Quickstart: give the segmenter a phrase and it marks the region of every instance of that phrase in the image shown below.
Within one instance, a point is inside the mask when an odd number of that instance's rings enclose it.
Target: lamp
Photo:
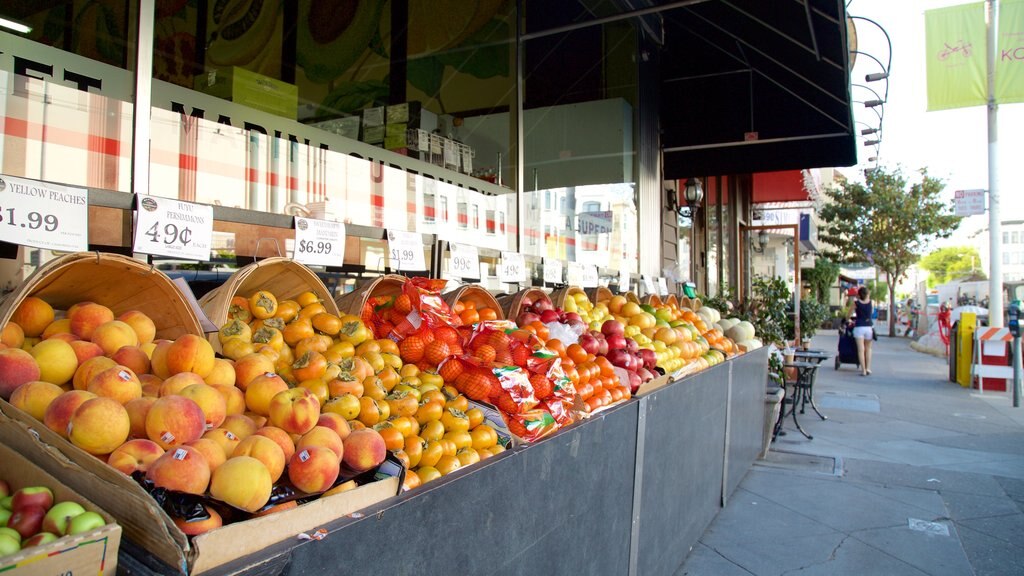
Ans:
[[[0,17],[0,27],[8,29],[19,33],[26,34],[30,33],[32,31],[32,27],[12,19],[5,17]]]
[[[878,133],[880,129],[876,128],[871,128],[863,129],[861,132],[862,135],[866,136]]]
[[[686,180],[682,194],[682,199],[686,205],[679,204],[679,193],[671,189],[666,190],[666,209],[675,212],[680,216],[688,218],[692,218],[694,212],[699,208],[704,196],[704,193],[699,179],[691,177]]]
[[[867,140],[864,142],[864,146],[868,147],[873,146],[880,144],[880,140]]]
[[[883,105],[884,103],[883,101],[875,99],[871,100],[868,100],[863,102],[864,106],[868,108],[871,108]]]
[[[770,240],[769,236],[766,230],[760,230],[757,235],[757,242],[755,243],[752,242],[751,245],[752,250],[757,253],[763,253]]]

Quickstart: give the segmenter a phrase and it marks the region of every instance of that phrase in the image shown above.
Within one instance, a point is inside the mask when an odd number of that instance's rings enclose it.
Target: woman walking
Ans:
[[[852,300],[853,305],[848,308],[847,318],[851,313],[855,313],[853,334],[856,344],[859,361],[863,376],[871,375],[871,351],[874,333],[872,320],[873,306],[868,289],[862,285],[857,291],[857,298]]]

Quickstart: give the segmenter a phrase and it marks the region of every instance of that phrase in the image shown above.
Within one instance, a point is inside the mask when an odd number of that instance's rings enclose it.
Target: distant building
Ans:
[[[1014,220],[1012,221],[1002,221],[1001,226],[1002,236],[1000,244],[1001,258],[1001,268],[1003,281],[1024,281],[1024,220]],[[990,246],[987,240],[988,228],[986,227],[977,232],[977,236],[984,235],[977,244],[981,260],[981,265],[987,275],[990,275]]]

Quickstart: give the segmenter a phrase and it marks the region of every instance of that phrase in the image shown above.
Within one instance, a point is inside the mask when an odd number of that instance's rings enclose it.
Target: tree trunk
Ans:
[[[888,284],[889,296],[889,309],[887,315],[889,327],[889,337],[895,337],[895,325],[894,316],[896,308],[895,307],[895,283],[892,279],[893,275],[888,275],[889,280]]]

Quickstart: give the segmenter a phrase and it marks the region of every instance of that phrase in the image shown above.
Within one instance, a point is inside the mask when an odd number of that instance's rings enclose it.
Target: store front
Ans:
[[[340,383],[308,384],[325,399],[352,395],[358,405],[348,427],[384,430],[397,445],[413,434],[426,393],[450,420],[434,438],[449,467],[411,464],[388,444],[389,459],[364,469],[354,493],[329,501],[317,491],[281,516],[254,518],[234,503],[223,532],[191,538],[138,486],[71,444],[69,425],[29,432],[38,422],[0,401],[5,443],[45,460],[60,452],[77,466],[66,481],[110,508],[126,509],[122,565],[140,573],[223,571],[325,573],[379,566],[408,571],[415,557],[430,571],[522,571],[671,573],[762,449],[767,350],[753,335],[728,337],[714,325],[721,313],[682,297],[681,284],[692,280],[703,294],[716,295],[726,286],[748,290],[758,172],[844,164],[852,158],[844,4],[814,0],[775,10],[754,2],[683,1],[635,3],[379,0],[341,3],[248,1],[13,1],[0,8],[22,31],[0,30],[0,196],[24,190],[76,206],[34,208],[14,234],[0,237],[0,285],[13,296],[0,306],[8,321],[27,295],[60,297],[54,322],[79,299],[145,305],[167,316],[156,338],[208,343],[222,358],[273,357],[273,369],[254,372],[254,378],[292,377],[284,394],[326,374],[329,349]],[[267,337],[242,343],[219,331],[233,325],[238,306],[255,311],[269,299],[239,292],[245,278],[289,285],[294,318],[339,320],[298,334],[266,323],[232,327]],[[468,381],[507,430],[505,450],[467,455],[468,413]],[[462,281],[442,296],[450,314],[436,326],[411,313],[426,277]],[[494,330],[498,342],[468,346],[486,311],[517,323]],[[517,366],[530,394],[489,387],[522,349]],[[186,203],[178,224],[152,223],[150,211],[165,199]],[[344,226],[337,242],[300,240],[310,221]],[[440,374],[445,360],[480,353],[477,372]],[[576,348],[550,337],[551,322],[573,327]],[[41,244],[36,232],[66,232],[81,244]],[[554,378],[590,391],[554,401]],[[466,287],[489,304],[479,312],[451,294]],[[302,376],[314,351],[325,357],[322,374],[308,380]],[[701,184],[701,203],[679,202],[690,179]],[[145,249],[143,242],[175,244],[181,256]],[[614,291],[618,315],[600,351]],[[197,248],[192,223],[209,225],[209,236]],[[604,527],[580,544],[580,524]],[[425,325],[431,338],[399,348]],[[404,550],[382,553],[381,533]],[[166,280],[155,268],[185,284],[135,287]],[[115,291],[100,283],[106,274],[123,280]],[[124,490],[95,489],[94,475]],[[243,400],[241,410],[274,423]],[[404,486],[413,473],[430,487]],[[168,304],[143,295],[170,294]]]

